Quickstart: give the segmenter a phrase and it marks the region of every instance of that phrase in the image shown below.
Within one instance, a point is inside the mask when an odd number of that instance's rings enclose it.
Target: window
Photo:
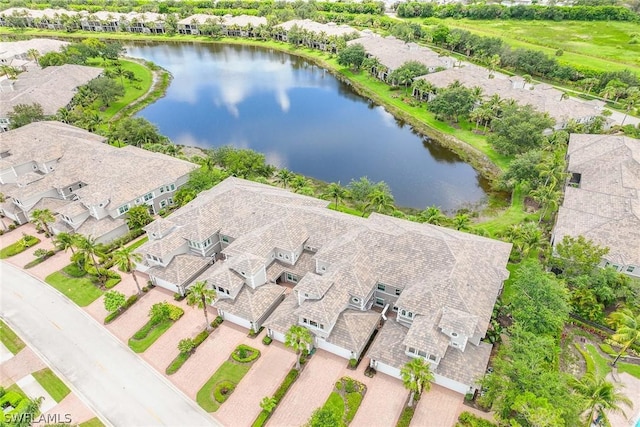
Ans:
[[[160,187],[160,190],[159,190],[161,194],[164,193],[164,187]]]
[[[628,267],[627,267],[626,271],[629,272],[634,272],[635,268],[634,266],[630,266]]]
[[[162,200],[160,203],[160,207],[164,208],[164,206],[165,208],[167,204],[166,200]]]
[[[309,322],[310,326],[317,327],[318,327],[318,323],[314,321],[310,320]]]
[[[224,292],[228,295],[230,294],[229,290],[227,289],[226,288]]]
[[[407,315],[408,318],[413,318],[413,314],[412,312],[408,312]]]
[[[380,306],[380,307],[384,306],[384,301],[385,303],[384,299],[380,298],[376,298],[376,301],[375,302],[376,306]]]
[[[68,190],[69,192],[73,192],[73,188],[71,187],[69,187]]]
[[[226,236],[222,236],[221,238],[222,242],[228,243],[229,241],[229,240]]]
[[[175,190],[176,186],[175,188],[175,184],[171,184],[170,186],[170,190],[172,191]]]
[[[401,294],[402,290],[400,289],[395,289],[395,295],[398,296]]]
[[[426,352],[422,350],[419,350],[418,353],[419,356],[424,357],[426,358],[427,356]]]
[[[353,303],[358,304],[360,303],[360,299],[356,297],[352,297],[354,298],[351,298],[351,300]]]
[[[323,324],[319,324],[319,329],[324,330],[324,325]]]
[[[428,359],[432,361],[436,361],[437,359],[438,358],[434,355],[431,355],[431,353],[428,357]]]
[[[144,195],[144,199],[145,201],[149,201],[149,200],[153,199],[153,193],[148,193]]]
[[[398,308],[399,307],[395,306],[393,308],[392,306],[392,311],[394,312],[398,312]]]
[[[452,344],[451,342],[452,346],[457,348],[458,346],[459,348],[459,344],[456,342],[452,342]]]
[[[171,197],[167,199],[168,203],[172,205],[174,204],[173,197],[172,199]]]
[[[297,276],[290,273],[286,273],[286,280],[293,283],[297,283],[298,282],[298,278]]]
[[[456,337],[459,335],[455,332],[452,332],[451,335],[452,337]]]
[[[128,205],[124,205],[118,208],[118,212],[119,214],[123,214],[127,212],[129,209],[129,205],[127,204]]]
[[[404,310],[401,310],[400,314],[403,316],[406,316],[407,314],[406,310],[402,309]]]
[[[386,290],[386,286],[383,284],[378,283],[377,285],[377,289],[384,292]]]
[[[304,324],[308,324],[309,323],[308,319],[304,318],[302,320]]]
[[[408,352],[413,354],[417,353],[416,352],[415,348],[411,347],[409,347]]]

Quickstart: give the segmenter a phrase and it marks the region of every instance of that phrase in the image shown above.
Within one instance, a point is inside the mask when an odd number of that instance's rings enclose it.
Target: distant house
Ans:
[[[234,36],[251,37],[255,35],[253,30],[259,26],[267,24],[267,19],[263,17],[244,15],[235,16],[227,15],[222,16],[202,14],[195,14],[178,21],[178,32],[182,34],[200,35],[202,25],[210,23],[220,25],[221,34],[227,36]]]
[[[362,33],[356,29],[347,25],[339,25],[333,22],[325,23],[319,23],[306,18],[305,20],[291,20],[278,25],[274,27],[274,38],[277,40],[287,42],[289,32],[294,26],[301,30],[323,37],[317,37],[306,40],[302,40],[303,44],[311,48],[328,51],[335,51],[337,47],[335,43],[330,40],[334,38],[343,37],[350,39],[362,37]]]
[[[28,52],[34,49],[40,56],[47,53],[60,51],[62,47],[69,44],[68,42],[50,39],[37,38],[27,40],[11,42],[4,42],[0,43],[0,65],[5,65],[21,67],[30,64],[34,64],[33,59],[29,57]]]
[[[52,66],[44,68],[32,68],[28,71],[19,74],[16,79],[0,78],[0,132],[9,130],[9,114],[16,105],[36,103],[42,105],[45,116],[54,116],[59,109],[67,106],[75,95],[77,88],[89,82],[102,74],[102,68],[68,64],[60,66]]]
[[[448,69],[453,67],[459,62],[452,57],[440,55],[432,50],[414,43],[407,43],[392,36],[383,37],[370,33],[366,36],[348,41],[347,45],[361,44],[369,56],[377,58],[382,67],[378,70],[374,70],[375,74],[382,80],[386,81],[388,76],[396,69],[410,61],[415,61],[424,65],[429,73],[444,69]]]
[[[203,281],[217,292],[216,307],[220,316],[241,326],[256,330],[264,325],[273,339],[284,341],[287,330],[293,325],[300,325],[312,331],[315,346],[348,359],[362,357],[368,343],[370,364],[380,371],[398,377],[402,364],[414,357],[421,357],[430,362],[438,383],[462,393],[473,392],[485,371],[492,346],[481,341],[487,330],[495,301],[509,272],[505,268],[512,245],[444,228],[373,214],[367,219],[327,210],[328,202],[300,195],[282,189],[230,177],[166,218],[157,220],[145,228],[150,240],[138,249],[145,259],[137,266],[157,285],[183,295],[194,282]]]
[[[132,206],[146,205],[153,214],[172,203],[175,191],[187,181],[189,173],[198,166],[188,162],[134,147],[115,148],[105,143],[106,138],[60,122],[35,122],[20,128],[0,134],[0,190],[7,199],[0,207],[5,216],[21,224],[29,221],[31,212],[35,209],[49,209],[55,214],[56,220],[51,226],[53,233],[70,232],[93,236],[100,242],[108,242],[129,232],[126,222],[126,213]]]
[[[52,9],[48,8],[43,10],[22,8],[10,8],[0,12],[0,26],[17,27],[28,27],[53,30],[64,30],[66,22],[72,17],[80,15],[80,12],[72,11],[61,9]]]
[[[485,96],[499,95],[503,100],[512,99],[521,105],[530,105],[540,112],[547,112],[556,123],[554,129],[562,129],[566,127],[570,120],[585,124],[592,121],[603,113],[604,102],[595,100],[585,101],[568,96],[563,92],[547,84],[533,84],[529,83],[519,76],[510,76],[468,63],[464,63],[463,66],[448,69],[418,77],[417,80],[424,80],[431,83],[436,88],[445,88],[456,81],[468,88],[477,87],[481,88]]]
[[[633,277],[640,277],[640,140],[623,136],[572,134],[569,141],[568,152],[568,170],[570,177],[552,236],[552,242],[554,246],[561,242],[564,236],[583,236],[601,246],[608,247],[610,251],[602,261],[602,266],[607,266]]]

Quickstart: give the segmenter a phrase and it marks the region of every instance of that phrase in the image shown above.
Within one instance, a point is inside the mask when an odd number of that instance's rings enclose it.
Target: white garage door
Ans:
[[[251,323],[247,320],[235,315],[225,312],[224,312],[222,317],[227,321],[249,329],[251,328]]]
[[[348,350],[328,342],[318,337],[316,340],[316,346],[318,349],[322,349],[334,354],[335,354],[348,360],[351,358],[351,351]]]

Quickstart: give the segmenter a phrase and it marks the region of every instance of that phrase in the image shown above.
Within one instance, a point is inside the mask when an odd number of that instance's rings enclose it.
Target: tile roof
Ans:
[[[182,254],[174,257],[167,267],[156,266],[149,269],[148,274],[173,284],[183,285],[190,282],[194,277],[197,274],[208,265],[211,263],[212,259],[186,254]]]
[[[403,343],[408,332],[408,328],[398,322],[391,320],[387,320],[379,331],[367,354],[369,358],[379,361],[393,367],[400,368],[412,359],[405,354],[405,348]]]
[[[436,68],[440,67],[451,68],[456,61],[451,57],[443,56],[423,46],[418,45],[415,43],[407,43],[392,36],[383,37],[371,34],[370,35],[356,39],[347,42],[348,45],[361,44],[367,53],[377,58],[381,64],[391,70],[395,70],[404,64],[409,61],[416,61],[424,65],[428,68]]]
[[[566,187],[564,200],[559,210],[554,233],[554,244],[560,242],[565,235],[574,236],[582,235],[600,245],[609,247],[610,251],[606,258],[611,261],[625,265],[640,265],[640,140],[621,136],[571,134],[568,151],[568,172],[581,174],[579,189],[571,186]]]
[[[443,307],[442,311],[442,315],[438,324],[439,328],[464,334],[465,336],[470,337],[474,335],[478,321],[478,317],[470,314],[466,312],[448,307]]]
[[[443,357],[449,345],[450,339],[439,330],[436,326],[439,313],[435,312],[428,315],[416,315],[403,342],[403,346],[412,347],[416,349],[423,350],[430,354],[435,355],[439,357]]]
[[[298,316],[295,312],[295,310],[298,306],[297,302],[297,298],[294,293],[290,293],[285,298],[271,314],[264,323],[264,326],[281,333],[286,333],[291,326],[298,323]]]
[[[288,32],[294,25],[300,28],[317,34],[324,33],[328,36],[339,36],[354,35],[358,36],[362,33],[356,29],[347,25],[338,25],[332,22],[326,23],[319,23],[309,19],[302,20],[290,20],[276,26],[276,28],[281,28]]]
[[[239,274],[230,269],[227,262],[223,261],[218,261],[201,273],[194,281],[206,281],[207,284],[217,290],[217,287],[221,287],[228,290],[232,294],[236,293],[236,291],[244,285],[245,279]]]
[[[234,300],[228,299],[220,299],[213,305],[217,308],[253,322],[258,321],[276,301],[284,295],[285,289],[278,285],[270,284],[266,284],[254,290],[245,285]]]
[[[93,236],[98,238],[125,225],[126,227],[126,221],[122,218],[114,218],[108,217],[98,220],[93,217],[88,217],[74,232],[87,236]]]
[[[316,299],[322,298],[328,290],[334,283],[333,278],[309,272],[303,276],[303,277],[294,288],[295,291],[305,296],[305,298]]]
[[[0,117],[8,117],[8,113],[12,111],[15,106],[21,104],[31,104],[36,103],[42,106],[44,114],[48,116],[56,114],[59,109],[68,105],[71,101],[78,87],[86,84],[97,77],[104,71],[100,68],[69,64],[58,66],[51,66],[44,68],[32,68],[25,72],[19,74],[15,80],[0,80]]]
[[[448,347],[445,355],[441,360],[436,369],[435,373],[467,385],[479,386],[478,382],[484,375],[488,364],[492,349],[492,345],[481,341],[478,346],[467,343],[464,352],[452,347]]]
[[[351,309],[347,309],[342,312],[339,317],[327,340],[329,342],[333,344],[352,351],[358,355],[360,354],[369,340],[373,331],[381,318],[381,314],[373,311],[363,311]]]
[[[245,15],[234,16],[230,15],[221,16],[204,14],[194,14],[178,21],[178,24],[183,25],[191,25],[194,21],[198,24],[203,24],[208,20],[212,20],[220,23],[221,25],[228,26],[236,25],[240,27],[245,27],[249,25],[256,27],[258,26],[267,24],[267,19],[264,17]]]
[[[69,44],[68,42],[57,40],[41,38],[35,38],[33,39],[11,42],[0,42],[0,58],[15,58],[24,56],[29,50],[34,49],[38,51],[41,56],[47,53],[60,51],[61,48]],[[4,12],[0,12],[0,15],[6,15],[6,11]]]

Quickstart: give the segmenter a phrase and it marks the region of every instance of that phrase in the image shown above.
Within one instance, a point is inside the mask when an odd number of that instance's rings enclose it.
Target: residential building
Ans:
[[[237,16],[227,15],[222,16],[202,14],[195,14],[178,21],[178,32],[182,34],[189,34],[196,35],[200,34],[200,28],[205,24],[216,24],[221,26],[221,34],[227,36],[233,36],[252,37],[255,35],[254,31],[257,27],[266,25],[268,20],[264,17],[246,15],[241,15]]]
[[[50,52],[56,52],[61,50],[63,46],[68,45],[68,42],[50,39],[36,38],[27,40],[11,42],[0,42],[0,65],[7,65],[21,68],[24,70],[27,65],[31,64],[37,66],[28,53],[32,50],[36,51],[40,56]]]
[[[105,143],[106,138],[69,125],[57,122],[35,122],[20,128],[0,134],[0,190],[7,199],[0,206],[2,214],[20,224],[28,222],[32,211],[36,209],[49,209],[55,214],[56,222],[50,225],[54,233],[70,232],[93,236],[100,242],[108,242],[127,233],[126,213],[132,206],[145,205],[154,214],[164,207],[172,204],[175,191],[187,181],[189,173],[198,166],[163,154],[148,151],[131,146],[116,148]]]
[[[483,95],[488,97],[496,95],[505,100],[512,99],[521,105],[530,105],[538,111],[547,113],[556,121],[554,129],[564,129],[571,119],[583,124],[587,124],[603,113],[604,102],[596,100],[586,101],[570,97],[562,91],[555,88],[548,84],[533,84],[518,76],[510,76],[468,63],[463,63],[460,67],[452,68],[418,77],[417,80],[424,80],[429,82],[436,88],[444,88],[457,81],[467,88],[478,87],[482,89]],[[431,93],[430,98],[436,96]]]
[[[319,23],[306,18],[305,20],[291,20],[275,26],[274,39],[282,41],[288,41],[288,33],[294,26],[301,30],[315,35],[317,37],[307,40],[303,40],[303,44],[311,48],[329,51],[335,51],[337,47],[334,39],[341,37],[351,39],[362,37],[362,33],[356,29],[347,25],[339,25],[333,22],[326,23]]]
[[[369,32],[366,36],[348,41],[347,45],[361,44],[369,56],[377,58],[381,65],[381,68],[374,71],[381,80],[386,80],[389,74],[409,61],[415,61],[425,65],[429,74],[439,70],[452,68],[458,63],[457,59],[439,54],[430,49],[415,43],[407,43],[392,36],[383,37]]]
[[[19,74],[15,80],[4,77],[0,78],[0,133],[9,129],[9,114],[18,104],[41,104],[45,116],[54,116],[59,109],[68,106],[75,95],[77,88],[89,82],[102,74],[104,70],[100,68],[69,64],[58,66],[52,66],[44,68],[31,68],[27,71]]]
[[[398,377],[402,365],[413,357],[422,357],[430,362],[438,383],[462,393],[478,389],[478,379],[484,374],[492,346],[481,341],[487,331],[494,304],[508,275],[506,267],[511,248],[510,244],[431,225],[415,223],[373,213],[368,219],[336,212],[327,208],[328,202],[292,193],[286,190],[231,177],[227,179],[166,218],[157,220],[145,228],[150,240],[139,248],[144,260],[137,266],[157,285],[184,295],[192,283],[203,281],[217,292],[216,307],[221,317],[255,331],[264,326],[272,338],[283,342],[289,327],[296,324],[309,328],[314,338],[314,346],[348,359],[362,357],[367,345],[377,333],[368,355],[370,364],[380,371]]]
[[[618,135],[608,135],[572,134],[569,141],[568,152],[568,171],[570,175],[563,202],[560,207],[552,237],[552,245],[557,245],[566,236],[576,237],[581,235],[599,245],[610,249],[602,261],[602,267],[607,266],[633,277],[640,278],[640,140]]]

